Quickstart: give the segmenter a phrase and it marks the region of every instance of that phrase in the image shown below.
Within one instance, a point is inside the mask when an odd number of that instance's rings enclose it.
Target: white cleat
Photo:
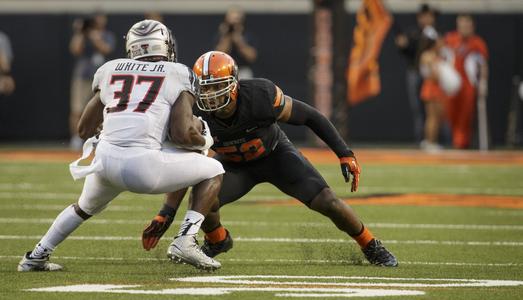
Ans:
[[[17,269],[19,272],[42,271],[58,271],[64,268],[60,265],[48,262],[49,257],[39,258],[30,258],[29,256],[32,252],[27,252],[19,263]]]
[[[185,235],[183,236],[176,237],[169,247],[167,253],[168,258],[175,262],[180,263],[186,263],[191,265],[199,269],[213,271],[221,267],[221,263],[208,256],[203,253],[198,244],[195,235]]]

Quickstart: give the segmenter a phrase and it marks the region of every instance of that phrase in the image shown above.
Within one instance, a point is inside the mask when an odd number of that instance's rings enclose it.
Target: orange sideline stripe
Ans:
[[[513,196],[468,195],[446,194],[405,194],[403,195],[393,195],[374,197],[354,197],[343,199],[347,204],[352,206],[357,205],[376,205],[383,206],[387,205],[394,206],[440,206],[463,207],[489,207],[500,208],[523,209],[523,197]],[[263,201],[254,202],[257,205],[280,206],[293,206],[304,205],[296,199],[281,200]],[[253,204],[253,202],[243,202],[239,201],[239,203],[249,204]]]
[[[435,154],[428,154],[422,151],[416,150],[366,149],[354,150],[358,161],[361,165],[372,164],[406,164],[410,165],[431,164],[444,164],[448,165],[467,164],[481,164],[514,165],[523,166],[523,151],[492,151],[484,153],[476,151],[470,151],[450,150]],[[32,161],[36,160],[45,161],[59,161],[70,162],[75,160],[80,157],[80,152],[65,150],[0,150],[0,160],[5,161]],[[333,152],[327,149],[305,148],[300,148],[300,150],[312,163],[319,164],[339,164],[339,160]]]

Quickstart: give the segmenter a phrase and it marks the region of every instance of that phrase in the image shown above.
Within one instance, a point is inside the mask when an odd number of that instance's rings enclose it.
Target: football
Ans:
[[[198,132],[202,133],[203,127],[203,125],[200,119],[197,119],[199,118],[193,115],[193,125],[198,131]]]

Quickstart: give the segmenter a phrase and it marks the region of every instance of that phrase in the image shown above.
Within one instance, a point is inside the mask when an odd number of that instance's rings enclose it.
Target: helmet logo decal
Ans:
[[[149,45],[147,44],[143,44],[139,46],[142,48],[143,52],[143,54],[147,54],[149,53],[148,51]]]

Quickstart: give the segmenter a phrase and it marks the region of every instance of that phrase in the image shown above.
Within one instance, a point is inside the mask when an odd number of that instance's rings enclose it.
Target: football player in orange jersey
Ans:
[[[197,104],[202,118],[207,122],[214,138],[213,150],[226,171],[217,201],[211,212],[206,217],[201,228],[206,234],[202,251],[212,257],[227,251],[232,247],[232,239],[230,233],[220,224],[219,207],[240,199],[259,183],[266,182],[270,183],[288,195],[299,200],[308,207],[330,218],[335,225],[354,239],[360,246],[365,256],[370,263],[383,266],[397,266],[397,259],[372,234],[362,223],[351,208],[337,197],[320,174],[289,140],[277,123],[282,122],[294,125],[305,125],[314,131],[336,154],[340,158],[341,171],[347,183],[352,175],[351,191],[356,192],[359,183],[360,167],[354,155],[329,120],[312,107],[283,93],[279,87],[267,79],[257,78],[237,81],[237,65],[229,55],[218,51],[204,53],[196,62],[193,69],[198,78],[200,87]],[[160,212],[145,230],[142,237],[143,245],[146,250],[153,248],[167,229],[175,214],[179,203],[184,195],[184,191],[167,194],[167,202]]]
[[[453,147],[463,149],[470,147],[472,132],[472,122],[473,122],[477,95],[486,96],[487,90],[488,65],[487,61],[488,57],[488,50],[486,44],[482,38],[475,34],[475,25],[472,16],[467,14],[460,14],[456,20],[457,30],[447,34],[445,38],[445,43],[450,50],[454,60],[454,65],[461,77],[462,81],[461,89],[452,97],[446,103],[446,111],[452,131]]]

